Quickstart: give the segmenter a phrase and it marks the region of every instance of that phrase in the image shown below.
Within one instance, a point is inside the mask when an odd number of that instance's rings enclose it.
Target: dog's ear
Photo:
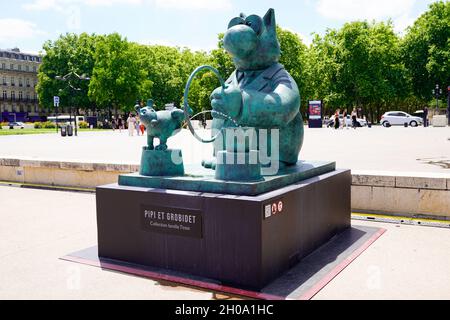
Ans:
[[[265,25],[267,30],[271,30],[275,31],[276,29],[275,11],[271,7],[265,15],[263,19]]]

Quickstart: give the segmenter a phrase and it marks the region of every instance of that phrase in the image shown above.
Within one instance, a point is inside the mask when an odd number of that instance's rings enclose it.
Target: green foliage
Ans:
[[[43,127],[42,122],[35,122],[34,125],[34,129],[42,129]]]
[[[95,63],[89,88],[89,97],[99,106],[106,106],[111,104],[116,108],[121,108],[125,111],[131,111],[138,96],[141,84],[144,79],[144,72],[141,68],[137,47],[131,44],[116,33],[107,36],[103,36],[98,38],[95,50],[94,59]]]
[[[306,75],[305,77],[307,46],[302,41],[298,35],[290,31],[282,29],[281,27],[277,26],[277,33],[280,45],[282,55],[281,56],[280,63],[284,65],[286,69],[296,81],[300,91],[302,100],[302,106],[306,107],[307,101],[304,94],[308,85],[306,81]]]
[[[442,88],[450,84],[450,2],[446,1],[440,1],[430,5],[429,10],[420,17],[409,30],[403,41],[403,57],[410,76],[412,80],[413,91],[416,96],[426,101],[430,100],[433,96],[432,91],[436,84],[440,84]]]
[[[311,47],[306,47],[296,33],[277,27],[277,31],[282,53],[280,61],[296,81],[301,92],[303,113],[309,100],[324,100],[329,114],[336,108],[362,108],[364,114],[373,120],[379,120],[380,115],[389,108],[411,112],[422,107],[432,100],[432,90],[437,82],[444,90],[450,83],[450,1],[440,1],[430,5],[430,9],[419,18],[403,38],[395,33],[392,22],[382,23],[359,21],[345,24],[340,30],[329,29],[324,36],[315,35]],[[37,89],[40,104],[48,108],[53,107],[53,95],[60,95],[62,107],[74,106],[82,109],[93,108],[112,108],[126,112],[132,111],[137,100],[153,99],[157,109],[163,109],[165,104],[174,103],[178,106],[182,105],[185,86],[189,76],[198,66],[207,64],[217,68],[224,79],[228,78],[235,69],[232,59],[223,47],[223,34],[218,34],[218,47],[210,52],[194,52],[186,48],[159,46],[147,46],[131,42],[117,34],[99,35],[82,33],[61,35],[56,41],[49,41],[44,44],[45,55],[38,75],[39,81]],[[188,102],[195,113],[210,109],[210,94],[220,83],[211,72],[202,72],[192,83]],[[65,82],[57,80],[55,76],[63,76],[72,72],[91,77],[91,81],[82,81],[72,78]],[[82,90],[71,90],[69,84]]]
[[[45,51],[42,64],[39,69],[37,92],[40,104],[47,108],[53,108],[53,96],[58,95],[61,99],[61,107],[76,106],[80,108],[88,108],[93,104],[88,97],[89,83],[86,81],[82,81],[72,76],[65,82],[56,79],[57,76],[63,77],[71,72],[81,75],[91,75],[94,65],[94,52],[97,40],[97,36],[84,33],[79,35],[71,34],[61,35],[59,39],[53,42],[48,40],[43,47]],[[78,89],[82,91],[75,91],[70,88],[69,84]]]
[[[78,123],[79,128],[82,129],[87,129],[89,128],[89,124],[87,122],[83,121],[82,121]]]
[[[362,108],[365,114],[371,116],[372,120],[378,119],[383,108],[398,103],[409,96],[409,83],[406,70],[401,58],[401,48],[400,38],[394,33],[392,22],[370,23],[366,21],[347,23],[339,30],[329,30],[324,37],[315,36],[313,43],[307,55],[307,72],[309,90],[306,90],[311,99],[323,99],[330,109],[338,108],[351,108],[355,107]]]
[[[55,123],[48,121],[46,122],[35,122],[34,125],[34,129],[56,129],[56,127]]]
[[[44,122],[43,125],[43,129],[56,129],[56,124],[52,122],[46,121],[48,122]]]

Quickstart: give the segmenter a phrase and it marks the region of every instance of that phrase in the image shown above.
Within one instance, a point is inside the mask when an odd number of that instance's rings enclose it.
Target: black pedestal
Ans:
[[[335,171],[268,193],[253,197],[234,196],[181,191],[150,189],[110,185],[97,188],[98,251],[101,257],[188,273],[198,276],[219,280],[223,283],[245,288],[260,289],[285,272],[303,258],[349,227],[351,214],[350,203],[351,171]]]

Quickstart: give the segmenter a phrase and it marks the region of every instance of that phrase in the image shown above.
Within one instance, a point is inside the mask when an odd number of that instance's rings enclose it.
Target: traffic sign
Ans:
[[[60,102],[60,97],[58,96],[54,96],[54,106],[57,107],[59,106]]]

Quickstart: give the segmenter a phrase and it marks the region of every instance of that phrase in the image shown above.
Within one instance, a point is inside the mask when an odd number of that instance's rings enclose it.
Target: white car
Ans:
[[[10,122],[8,125],[9,128],[12,129],[24,129],[25,127],[24,123],[20,122]]]
[[[384,127],[388,127],[398,125],[404,126],[406,124],[412,127],[416,127],[423,124],[423,119],[419,117],[412,116],[409,114],[405,112],[397,111],[392,111],[384,114],[381,118],[381,122],[380,122]]]

